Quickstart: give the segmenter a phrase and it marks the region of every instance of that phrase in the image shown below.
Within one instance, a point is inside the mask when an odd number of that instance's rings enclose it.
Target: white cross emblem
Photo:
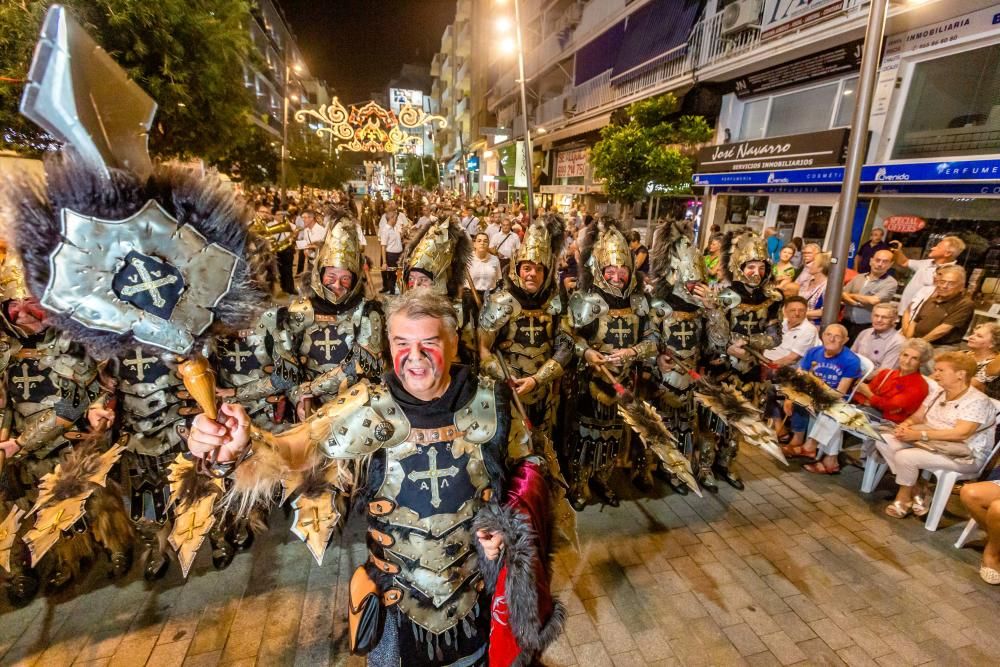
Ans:
[[[619,347],[623,347],[625,344],[625,335],[633,333],[632,332],[631,328],[625,328],[624,320],[618,320],[617,328],[613,328],[609,329],[609,332],[617,337]]]
[[[124,361],[125,366],[134,367],[135,373],[137,378],[140,382],[145,380],[144,372],[146,367],[157,361],[157,357],[143,357],[141,348],[136,348],[135,354],[135,358],[129,358]]]
[[[536,344],[535,337],[537,333],[545,331],[543,326],[535,326],[535,319],[533,316],[529,316],[527,325],[522,328],[527,332],[531,346]]]
[[[338,339],[331,339],[330,334],[330,330],[328,327],[324,332],[325,336],[324,339],[316,341],[313,344],[318,347],[324,348],[326,361],[332,361],[331,353],[331,349],[336,348],[344,343]]]
[[[232,350],[228,350],[224,352],[224,356],[234,359],[234,369],[238,372],[242,371],[242,362],[244,358],[248,358],[251,353],[247,350],[240,349],[239,341],[236,342]]]
[[[22,388],[22,395],[24,400],[30,399],[30,389],[38,383],[44,381],[45,377],[40,375],[36,376],[29,376],[29,365],[26,363],[21,363],[20,366],[22,372],[22,376],[13,376],[13,382]]]
[[[437,451],[434,447],[427,449],[427,454],[429,461],[429,469],[421,472],[413,471],[409,473],[408,478],[412,481],[429,480],[430,487],[427,482],[423,482],[420,486],[421,490],[429,489],[431,493],[431,499],[430,503],[434,508],[438,508],[441,504],[440,495],[440,487],[449,486],[446,478],[453,477],[459,473],[458,467],[453,466],[440,470],[437,466]]]
[[[150,272],[143,261],[135,256],[129,261],[138,274],[139,278],[134,275],[129,276],[130,282],[137,283],[122,288],[121,293],[126,296],[131,296],[145,292],[149,293],[155,306],[159,308],[165,307],[166,303],[159,291],[160,287],[176,283],[178,279],[176,275],[169,275],[161,278],[162,272]],[[138,282],[141,277],[142,283]]]

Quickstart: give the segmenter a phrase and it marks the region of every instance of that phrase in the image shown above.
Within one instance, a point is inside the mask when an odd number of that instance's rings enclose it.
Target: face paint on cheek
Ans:
[[[443,356],[440,350],[433,348],[429,349],[421,349],[421,352],[431,365],[433,370],[437,371],[443,367]]]
[[[409,356],[409,351],[407,348],[396,353],[393,358],[393,365],[394,371],[399,378],[402,374],[403,366],[405,363]]]

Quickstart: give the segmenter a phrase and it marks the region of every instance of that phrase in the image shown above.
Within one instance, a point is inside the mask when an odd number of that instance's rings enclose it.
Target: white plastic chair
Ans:
[[[978,526],[977,522],[973,519],[970,519],[967,523],[961,534],[955,544],[955,548],[961,549],[968,540],[972,533]]]
[[[850,402],[860,385],[868,379],[875,371],[877,367],[874,361],[863,355],[857,354],[861,363],[862,375],[854,384],[845,399],[846,402]]]

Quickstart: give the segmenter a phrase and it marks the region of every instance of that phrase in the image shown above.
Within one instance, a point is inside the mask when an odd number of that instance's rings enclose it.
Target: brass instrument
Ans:
[[[250,232],[267,240],[272,252],[277,254],[291,247],[295,239],[295,231],[286,215],[276,220],[268,220],[260,216],[255,216],[249,228]],[[284,239],[275,241],[282,234],[288,234]]]

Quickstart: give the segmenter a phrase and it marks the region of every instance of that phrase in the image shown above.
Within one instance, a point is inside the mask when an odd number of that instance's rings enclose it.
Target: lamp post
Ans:
[[[839,199],[831,263],[823,309],[822,322],[824,326],[838,321],[848,253],[851,240],[861,172],[867,147],[869,120],[880,57],[889,0],[871,0],[859,76],[857,100],[853,114],[842,188]]]
[[[297,63],[292,66],[289,65],[289,55],[288,50],[286,47],[284,60],[285,72],[283,91],[283,106],[282,139],[280,167],[280,173],[279,178],[280,182],[281,200],[283,206],[286,202],[287,192],[287,160],[288,150],[287,146],[288,130],[289,92],[289,86],[291,74],[293,70],[297,73],[301,72],[302,68],[301,64]]]
[[[534,219],[533,182],[533,166],[532,162],[533,154],[533,148],[530,133],[530,126],[527,108],[527,98],[522,31],[519,0],[513,0],[514,20],[515,48],[517,53],[521,110],[524,126],[525,166],[527,174],[526,182],[527,190],[527,209],[529,222]],[[498,0],[501,5],[505,0]]]

